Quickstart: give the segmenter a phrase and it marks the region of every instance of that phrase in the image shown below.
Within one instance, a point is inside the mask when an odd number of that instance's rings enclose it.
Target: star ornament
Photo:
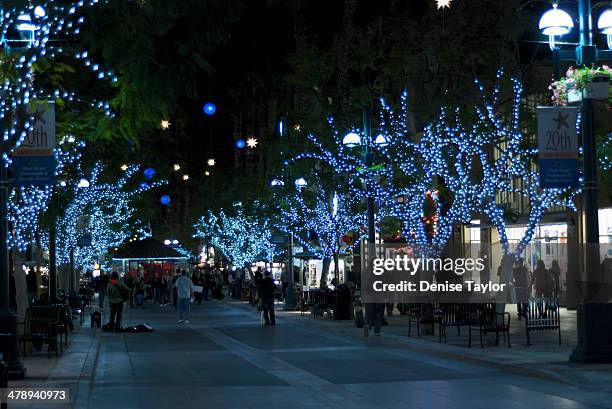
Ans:
[[[450,7],[452,0],[435,0],[437,5],[437,9],[440,10],[438,9],[450,8]]]
[[[561,129],[562,127],[567,128],[569,128],[569,125],[567,121],[569,117],[569,114],[565,115],[563,115],[560,111],[557,118],[553,118],[553,121],[557,123],[557,130]]]
[[[249,138],[246,142],[248,147],[253,149],[257,147],[258,143],[258,140],[255,138]]]

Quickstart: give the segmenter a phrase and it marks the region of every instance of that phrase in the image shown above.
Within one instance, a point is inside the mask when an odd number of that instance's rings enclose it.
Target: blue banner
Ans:
[[[579,168],[577,159],[545,159],[539,158],[540,174],[540,184],[541,188],[579,188]]]
[[[54,184],[56,167],[56,161],[54,156],[16,156],[12,158],[12,167],[14,184],[17,186],[26,186],[33,185],[37,186],[50,185]]]

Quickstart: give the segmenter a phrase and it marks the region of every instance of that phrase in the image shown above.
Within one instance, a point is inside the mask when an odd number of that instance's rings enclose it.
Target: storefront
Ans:
[[[129,243],[118,249],[113,256],[113,267],[118,269],[121,273],[130,275],[133,277],[143,277],[146,281],[151,279],[156,276],[170,275],[177,269],[189,269],[189,257],[182,254],[170,247],[165,245],[161,242],[152,238],[148,238],[135,242]]]

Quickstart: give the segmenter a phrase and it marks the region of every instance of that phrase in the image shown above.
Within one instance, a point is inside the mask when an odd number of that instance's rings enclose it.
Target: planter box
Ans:
[[[584,90],[584,98],[591,99],[608,99],[609,95],[610,81],[609,76],[605,75],[595,76],[592,81],[587,84]]]
[[[568,98],[568,103],[572,103],[581,102],[582,100],[582,94],[583,93],[578,90],[574,89],[569,89],[568,91],[568,95],[567,100]]]

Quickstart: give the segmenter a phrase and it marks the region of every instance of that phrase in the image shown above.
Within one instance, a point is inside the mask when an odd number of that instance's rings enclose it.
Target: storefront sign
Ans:
[[[19,186],[30,185],[49,185],[53,184],[55,177],[56,164],[54,151],[55,147],[55,106],[53,102],[49,102],[44,104],[37,104],[33,111],[33,115],[34,119],[32,128],[21,145],[12,153],[12,167],[14,183]]]
[[[538,107],[537,111],[538,117],[538,131],[540,178],[540,184],[542,188],[579,188],[578,143],[577,121],[579,109],[575,107]]]

